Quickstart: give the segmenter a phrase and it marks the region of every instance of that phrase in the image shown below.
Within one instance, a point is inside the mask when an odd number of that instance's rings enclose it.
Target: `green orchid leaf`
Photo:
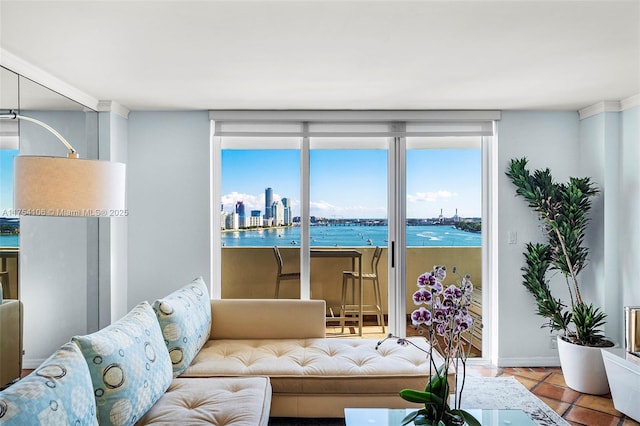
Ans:
[[[422,403],[426,405],[430,404],[437,405],[443,405],[443,398],[431,392],[427,392],[419,391],[411,389],[404,389],[399,392],[401,398],[407,401],[417,403]]]
[[[401,425],[402,426],[404,426],[414,421],[414,419],[418,416],[419,412],[419,410],[418,410],[411,413],[410,413],[402,420]]]
[[[425,416],[423,415],[418,415],[413,421],[414,425],[426,425],[428,426],[432,424],[432,421]]]
[[[468,412],[463,410],[451,410],[451,412],[460,416],[464,419],[465,423],[469,426],[481,426],[481,423],[472,415]]]
[[[399,393],[402,398],[407,401],[417,403],[425,403],[429,401],[431,397],[431,392],[424,392],[411,389],[402,389]]]
[[[447,380],[446,376],[442,376],[438,377],[432,376],[431,380],[427,384],[425,388],[425,392],[430,392],[438,395],[442,395],[448,393],[448,389],[443,389],[448,386]]]

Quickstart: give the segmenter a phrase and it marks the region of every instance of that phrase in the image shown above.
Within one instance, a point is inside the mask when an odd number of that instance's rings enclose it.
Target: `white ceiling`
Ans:
[[[579,109],[604,100],[621,100],[640,93],[640,0],[434,1],[332,1],[218,0],[184,1],[0,0],[0,48],[98,99],[113,100],[132,110],[283,109]]]

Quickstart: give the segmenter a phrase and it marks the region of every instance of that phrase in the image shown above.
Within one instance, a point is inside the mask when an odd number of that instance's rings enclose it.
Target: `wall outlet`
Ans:
[[[516,244],[517,242],[517,232],[515,231],[508,231],[508,244]]]
[[[550,338],[549,347],[552,349],[557,349],[557,336],[555,335],[551,335]]]

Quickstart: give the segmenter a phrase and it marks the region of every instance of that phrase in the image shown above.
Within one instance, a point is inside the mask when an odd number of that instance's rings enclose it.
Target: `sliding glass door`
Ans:
[[[418,276],[436,265],[446,265],[449,274],[444,284],[454,283],[458,274],[469,274],[476,288],[475,309],[477,331],[472,342],[476,356],[482,354],[481,322],[487,323],[482,301],[492,262],[485,232],[488,178],[486,149],[498,112],[363,111],[212,111],[212,217],[220,231],[212,235],[212,251],[215,258],[212,271],[214,297],[323,299],[327,304],[327,334],[375,336],[412,334],[410,315],[415,308],[412,297]]]
[[[443,281],[444,286],[459,283],[463,276],[469,276],[474,286],[471,314],[476,320],[476,330],[471,341],[471,356],[481,356],[482,344],[481,326],[482,316],[482,192],[482,149],[480,137],[461,137],[443,138],[416,137],[407,139],[406,160],[406,270],[407,293],[406,302],[408,315],[420,306],[414,303],[413,294],[417,289],[416,285],[417,279],[423,273],[432,271],[435,265],[446,266],[446,277]],[[407,335],[416,335],[416,331],[410,325],[407,329]]]
[[[388,138],[362,137],[316,137],[310,139],[309,166],[310,186],[309,196],[310,220],[310,274],[311,298],[325,300],[328,308],[327,333],[371,336],[384,336],[388,309],[387,300],[387,251],[388,235],[387,192]],[[363,277],[362,284],[363,318],[362,331],[359,323],[360,277],[361,272]]]
[[[224,139],[221,149],[221,197],[215,206],[219,208],[219,223],[214,232],[219,233],[221,248],[221,273],[222,283],[221,294],[223,298],[300,298],[300,279],[290,275],[299,271],[300,259],[300,229],[299,225],[300,209],[300,159],[299,138],[238,138],[230,137]]]

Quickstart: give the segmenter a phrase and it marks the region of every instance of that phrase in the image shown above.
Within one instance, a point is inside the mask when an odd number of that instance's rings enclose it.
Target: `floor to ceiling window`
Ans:
[[[383,334],[386,324],[387,300],[387,263],[386,248],[388,241],[387,211],[388,163],[388,138],[380,137],[347,138],[343,137],[311,137],[309,155],[310,160],[309,173],[310,178],[309,209],[311,258],[310,269],[311,298],[324,299],[328,307],[328,331],[337,334],[360,334],[359,315],[359,273],[363,272],[363,309],[367,319],[372,318],[374,326],[365,330]],[[344,256],[350,250],[357,258]],[[361,261],[362,271],[358,270],[360,263],[356,264],[355,259]]]
[[[14,210],[13,193],[13,186],[14,158],[19,152],[19,125],[17,120],[0,120],[0,272],[5,272],[0,278],[0,283],[3,287],[5,299],[18,299],[18,263],[20,224],[18,212]],[[0,113],[6,113],[11,110],[18,110],[19,103],[18,96],[19,79],[18,75],[0,66],[0,86],[3,90],[0,96]]]
[[[221,261],[219,271],[212,267],[214,297],[304,298],[323,299],[327,302],[327,324],[335,327],[337,334],[393,333],[401,336],[411,332],[407,325],[408,316],[414,308],[412,297],[417,277],[437,264],[445,264],[450,270],[446,283],[455,280],[454,267],[459,274],[470,274],[476,287],[484,290],[489,272],[485,238],[487,174],[484,149],[493,133],[493,121],[500,115],[494,112],[381,112],[212,111],[212,167],[213,219],[222,232],[212,234],[212,251]],[[376,274],[379,296],[371,285],[362,281],[362,298],[358,291],[359,273]],[[482,290],[477,292],[478,322],[486,323],[491,317],[484,314]],[[476,356],[482,354],[482,332],[479,327]],[[279,269],[274,249],[277,245],[282,262]],[[364,324],[360,323],[359,309],[364,310]],[[274,176],[285,178],[287,185],[282,184]]]
[[[220,234],[222,250],[222,282],[227,283],[222,289],[222,298],[300,298],[300,280],[287,275],[281,278],[276,295],[275,279],[278,273],[276,247],[282,263],[280,272],[285,274],[298,272],[300,262],[299,250],[300,232],[299,222],[300,168],[300,153],[297,140],[287,140],[272,138],[225,138],[222,150],[221,177],[220,220],[217,230]]]
[[[443,282],[445,286],[460,282],[463,276],[469,276],[474,286],[471,314],[476,321],[475,333],[471,334],[472,355],[481,356],[482,344],[481,334],[482,310],[482,151],[481,137],[454,137],[448,138],[426,137],[407,138],[406,163],[406,248],[407,313],[417,308],[411,295],[417,290],[416,280],[422,273],[432,271],[435,265],[445,266],[447,275]],[[407,334],[418,334],[409,327]]]

